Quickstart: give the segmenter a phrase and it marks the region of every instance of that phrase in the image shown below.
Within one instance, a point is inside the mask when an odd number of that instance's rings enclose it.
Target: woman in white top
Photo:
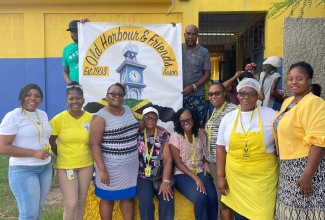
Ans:
[[[37,109],[43,98],[43,94],[39,86],[35,84],[27,84],[21,90],[19,94],[19,101],[22,106],[6,114],[0,125],[0,154],[10,155],[9,166],[9,181],[10,187],[16,199],[19,211],[19,220],[31,219],[35,220],[39,220],[41,217],[42,208],[44,204],[51,185],[52,173],[52,169],[50,153],[49,138],[51,134],[51,128],[49,124],[47,115],[44,111]]]
[[[217,142],[217,151],[216,156],[218,181],[217,184],[220,191],[223,195],[221,200],[235,212],[235,219],[253,219],[274,220],[274,215],[276,194],[278,175],[278,163],[274,151],[274,140],[272,132],[272,124],[276,114],[274,110],[270,108],[256,106],[260,84],[254,79],[247,78],[243,80],[238,84],[237,89],[240,105],[238,109],[231,112],[224,116],[220,124]]]

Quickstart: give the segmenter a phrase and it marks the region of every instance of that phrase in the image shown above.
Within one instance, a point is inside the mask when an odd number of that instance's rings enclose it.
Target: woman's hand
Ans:
[[[312,177],[307,177],[303,175],[298,180],[296,184],[298,188],[299,186],[300,188],[300,194],[305,198],[310,197],[314,192],[313,190]]]
[[[103,184],[108,185],[110,184],[110,180],[109,175],[106,169],[102,170],[100,170],[100,180]]]
[[[50,155],[51,157],[50,153],[46,152],[48,151],[42,150],[35,150],[33,156],[34,154],[34,157],[39,159],[44,160],[48,158]]]
[[[217,180],[217,184],[219,192],[223,195],[226,195],[228,188],[228,184],[226,179],[224,178],[226,177],[218,177]]]
[[[200,178],[196,176],[196,178],[194,179],[196,183],[197,187],[197,191],[198,190],[204,194],[207,194],[206,191],[205,187],[203,183]]]
[[[204,174],[205,176],[207,172],[211,173],[211,168],[209,163],[208,162],[204,162]]]
[[[163,199],[169,201],[171,197],[172,199],[173,197],[173,193],[169,184],[169,183],[163,181],[160,186],[160,189],[158,194],[160,195],[162,192],[163,196]]]

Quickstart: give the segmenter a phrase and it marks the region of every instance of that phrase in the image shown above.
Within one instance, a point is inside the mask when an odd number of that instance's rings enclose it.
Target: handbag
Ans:
[[[163,153],[163,150],[166,138],[168,134],[166,131],[162,137],[161,146],[159,151],[158,162],[154,169],[152,180],[153,185],[155,190],[158,191],[160,190],[161,182],[162,184],[163,172],[163,166],[161,158]],[[170,178],[170,184],[169,182],[170,187],[173,187],[175,182],[174,173],[174,166],[173,166]]]

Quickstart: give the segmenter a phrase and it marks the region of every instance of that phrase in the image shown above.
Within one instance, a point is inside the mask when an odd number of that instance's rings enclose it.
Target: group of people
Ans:
[[[173,193],[175,188],[193,203],[195,218],[202,220],[216,220],[219,208],[222,220],[263,219],[322,219],[325,214],[325,188],[323,183],[325,164],[325,105],[324,100],[310,93],[313,71],[309,63],[299,62],[291,65],[287,78],[287,86],[293,96],[287,97],[272,92],[279,78],[276,73],[276,68],[280,66],[277,59],[272,57],[264,62],[265,72],[256,81],[256,74],[248,68],[244,73],[239,72],[227,82],[210,84],[207,94],[210,102],[214,106],[211,116],[202,128],[204,103],[204,85],[210,78],[209,56],[206,49],[197,44],[198,28],[192,24],[185,28],[183,50],[184,106],[176,112],[174,119],[174,131],[170,134],[163,128],[157,125],[160,113],[154,108],[150,107],[143,109],[141,122],[137,120],[130,107],[122,104],[126,94],[124,86],[118,82],[108,87],[106,97],[109,104],[93,115],[82,110],[84,102],[84,92],[82,86],[77,82],[67,78],[66,97],[67,109],[57,115],[49,121],[46,113],[38,108],[43,98],[42,90],[35,84],[26,84],[19,93],[20,107],[6,114],[0,125],[0,154],[10,155],[8,176],[10,187],[17,201],[19,212],[19,219],[40,219],[43,206],[51,185],[52,173],[51,156],[57,155],[57,175],[64,202],[64,219],[83,219],[87,192],[95,169],[95,194],[100,198],[99,211],[102,219],[113,219],[114,201],[119,200],[123,219],[128,220],[134,219],[135,197],[139,198],[140,219],[154,220],[155,207],[152,197],[157,196],[159,203],[159,219],[174,220],[175,213]],[[274,99],[283,102],[281,109],[278,113],[268,106]],[[237,100],[232,103],[227,100],[228,91],[235,90]],[[71,22],[68,30],[75,32],[76,22]],[[64,73],[69,75],[69,68],[64,67]],[[232,81],[239,80],[235,87]],[[270,93],[275,99],[268,98]]]

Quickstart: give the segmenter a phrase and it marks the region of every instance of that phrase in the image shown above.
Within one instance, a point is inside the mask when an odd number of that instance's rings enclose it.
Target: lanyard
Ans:
[[[195,144],[196,142],[194,134],[192,134],[192,141],[193,139],[192,143],[192,147],[190,147],[190,156],[192,165],[194,165],[196,152],[196,148]],[[189,141],[187,136],[185,132],[184,133],[186,141],[190,143],[191,144]]]
[[[212,131],[213,123],[220,115],[227,104],[226,100],[221,107],[215,115],[215,111],[213,111],[213,115],[210,118],[207,123],[208,136],[208,140],[211,141],[212,137]]]
[[[239,110],[238,112],[240,121],[241,127],[245,135],[245,147],[247,147],[248,139],[248,135],[250,131],[252,122],[254,115],[255,109],[258,107],[256,106],[252,112],[250,119],[250,123],[248,128],[247,131],[244,129],[243,123],[242,125],[241,114],[241,107],[240,105]]]
[[[152,148],[149,155],[149,152],[147,138],[146,127],[144,130],[144,136],[145,146],[146,154],[146,158],[148,162],[147,161],[148,165],[150,161],[151,160],[154,149],[155,142],[157,134],[157,128],[155,128],[154,135],[154,142],[152,146]]]
[[[41,121],[38,113],[36,109],[35,111],[36,115],[38,120],[39,121],[35,123],[35,122],[24,108],[23,110],[24,114],[28,117],[29,120],[33,123],[36,128],[38,132],[38,140],[41,145],[41,138],[44,134],[44,127],[42,122]],[[42,132],[40,132],[40,130],[38,126],[39,125],[41,125]]]

